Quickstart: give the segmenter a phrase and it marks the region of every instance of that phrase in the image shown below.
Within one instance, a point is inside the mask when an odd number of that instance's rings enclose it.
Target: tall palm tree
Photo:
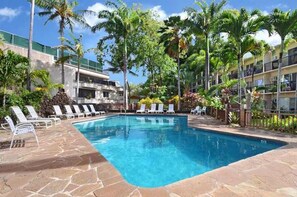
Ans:
[[[266,24],[269,24],[273,26],[268,26],[267,29],[271,32],[276,32],[281,38],[281,42],[279,58],[278,72],[277,83],[277,109],[279,115],[280,113],[280,106],[279,101],[280,97],[281,85],[281,75],[282,61],[284,49],[285,38],[296,31],[297,23],[297,10],[284,12],[278,9],[274,9],[272,13],[265,18],[267,19]]]
[[[32,48],[33,34],[34,18],[35,1],[36,0],[31,0],[31,5],[30,16],[30,20],[29,35],[28,52],[28,57],[27,55],[29,62],[29,63],[27,71],[27,90],[29,90],[30,92],[31,86],[31,81],[30,76],[31,64]]]
[[[235,10],[227,10],[223,11],[223,12],[218,23],[218,31],[226,33],[234,40],[237,53],[238,71],[238,88],[239,102],[241,105],[241,96],[242,98],[241,89],[241,84],[242,72],[241,70],[243,53],[242,48],[242,43],[244,39],[248,36],[253,35],[259,30],[261,26],[263,26],[264,22],[263,18],[260,12],[257,10],[250,12],[243,8],[242,7],[239,11]]]
[[[204,71],[205,79],[205,89],[208,90],[210,85],[209,78],[210,68],[209,47],[209,42],[210,36],[212,32],[215,28],[215,25],[218,19],[219,14],[226,3],[228,1],[224,0],[223,0],[219,3],[212,2],[209,6],[206,1],[201,1],[203,2],[196,1],[196,3],[202,11],[198,11],[192,8],[188,8],[187,11],[189,15],[189,20],[188,18],[189,25],[189,29],[196,34],[204,35],[205,39],[205,52],[206,50],[205,59],[205,73]]]
[[[128,48],[129,36],[134,33],[137,29],[140,23],[140,18],[137,12],[134,8],[128,8],[126,4],[122,0],[118,0],[118,4],[111,2],[107,2],[106,5],[112,9],[110,10],[103,10],[98,13],[98,18],[101,19],[99,23],[92,27],[91,30],[94,32],[104,29],[108,34],[108,36],[104,37],[100,40],[98,44],[98,48],[102,47],[106,40],[114,40],[114,45],[119,46],[113,49],[118,49],[122,51],[123,58],[122,65],[122,69],[124,77],[124,108],[128,110],[128,98],[127,87],[128,81],[127,77],[128,65]]]
[[[48,18],[45,23],[46,24],[50,21],[54,21],[58,19],[59,21],[59,28],[58,32],[59,32],[61,38],[65,37],[64,36],[64,32],[66,27],[69,27],[70,31],[73,32],[74,23],[77,22],[82,25],[86,27],[88,26],[82,14],[85,13],[90,13],[90,11],[75,11],[74,9],[78,6],[78,2],[76,1],[68,2],[68,0],[45,0],[40,2],[43,2],[39,4],[36,4],[45,10],[43,11],[38,13],[39,16],[48,16]],[[61,62],[62,70],[61,76],[62,84],[65,84],[65,77],[64,62]],[[61,56],[63,60],[64,54],[64,49],[61,49]],[[61,44],[63,47],[64,43],[64,39],[61,39]]]
[[[165,25],[165,26],[160,28],[160,33],[162,33],[160,40],[160,41],[164,43],[166,53],[177,61],[178,70],[178,74],[177,78],[178,82],[178,94],[179,98],[181,97],[180,76],[180,59],[183,54],[187,51],[188,47],[188,40],[187,36],[183,30],[184,23],[185,22],[181,20],[180,16],[173,16],[169,18],[170,19],[164,21]],[[180,110],[180,100],[178,103],[178,110]]]
[[[67,39],[63,38],[60,39],[64,39],[65,45],[59,46],[60,49],[66,50],[71,53],[70,54],[59,58],[56,63],[67,62],[65,61],[73,60],[77,60],[77,68],[78,66],[77,75],[77,80],[76,97],[76,101],[78,104],[79,91],[80,73],[81,60],[84,56],[85,53],[84,48],[82,42],[82,36],[81,34],[79,38],[76,38],[72,35],[71,35],[73,42]]]

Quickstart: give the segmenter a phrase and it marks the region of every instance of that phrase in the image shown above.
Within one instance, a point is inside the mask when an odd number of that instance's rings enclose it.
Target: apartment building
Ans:
[[[256,57],[251,57],[244,59],[243,71],[243,75],[246,82],[248,88],[257,87],[265,87],[265,90],[261,91],[261,94],[265,105],[265,109],[276,109],[277,80],[279,59],[280,46],[275,46],[274,49],[268,52],[262,56]],[[291,43],[285,51],[282,61],[281,76],[281,81],[280,104],[281,110],[288,111],[297,111],[297,91],[296,87],[297,75],[297,43]],[[237,70],[235,70],[230,73],[229,77],[234,79],[238,78]]]
[[[102,66],[96,62],[84,58],[81,60],[80,75],[79,103],[123,103],[123,88],[118,82],[110,80],[108,73],[104,73],[102,70]],[[58,49],[35,42],[33,42],[32,61],[32,69],[45,69],[49,71],[51,75],[53,81],[57,83],[61,83],[61,67],[55,65],[55,62],[61,53]],[[11,50],[24,56],[27,56],[28,48],[28,39],[7,32],[1,31],[0,32],[4,37],[5,43],[2,48]],[[64,88],[66,93],[74,100],[76,96],[77,80],[77,61],[73,59],[65,64],[65,83]]]

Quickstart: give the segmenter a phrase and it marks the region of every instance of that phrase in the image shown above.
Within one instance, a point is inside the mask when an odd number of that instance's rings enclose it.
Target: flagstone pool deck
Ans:
[[[9,150],[10,137],[9,132],[0,131],[0,196],[53,196],[57,197],[70,196],[92,196],[121,197],[130,196],[136,197],[141,196],[158,197],[169,196],[173,197],[212,196],[253,196],[257,197],[264,196],[271,197],[278,196],[297,196],[297,136],[254,129],[231,128],[210,117],[189,115],[189,125],[191,126],[234,133],[280,140],[288,142],[286,146],[242,160],[204,174],[180,181],[163,187],[151,189],[137,187],[126,182],[115,168],[101,155],[91,145],[71,124],[75,121],[86,120],[86,118],[71,120],[64,120],[61,124],[48,129],[38,129],[37,133],[40,143],[39,149],[33,137],[26,137],[24,141],[18,140],[13,149]]]

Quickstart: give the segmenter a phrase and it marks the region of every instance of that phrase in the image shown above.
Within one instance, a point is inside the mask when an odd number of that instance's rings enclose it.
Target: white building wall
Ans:
[[[83,102],[96,103],[118,103],[123,101],[123,97],[119,95],[118,91],[123,91],[123,87],[119,86],[104,85],[96,83],[92,83],[80,82],[80,88],[90,88],[96,90],[95,95],[95,99],[80,98],[78,102],[85,103]],[[55,65],[54,56],[44,53],[32,50],[32,69],[45,69],[49,71],[51,75],[52,81],[56,83],[61,83],[61,66]],[[65,83],[64,88],[66,93],[75,101],[77,83],[76,78],[77,67],[75,65],[65,64]],[[23,56],[27,57],[27,49],[25,48],[6,43],[2,48],[11,50]],[[100,78],[103,80],[109,80],[109,76],[106,74],[88,70],[81,67],[80,73]],[[110,92],[109,98],[104,98],[103,93],[104,89]],[[53,96],[58,91],[54,91],[56,92],[52,92]]]

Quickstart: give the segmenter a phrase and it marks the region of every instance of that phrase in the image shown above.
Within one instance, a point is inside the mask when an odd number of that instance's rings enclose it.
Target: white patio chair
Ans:
[[[55,111],[55,115],[51,115],[48,117],[67,117],[65,118],[70,119],[74,118],[74,114],[73,113],[69,114],[71,113],[67,114],[69,113],[65,114],[63,114],[59,105],[53,105],[54,111]]]
[[[145,104],[141,104],[141,105],[140,109],[135,112],[137,113],[145,113],[145,107],[146,105]]]
[[[163,110],[164,105],[162,104],[158,104],[158,110],[156,110],[156,113],[164,113],[164,108]]]
[[[12,106],[11,108],[16,116],[20,124],[21,123],[31,123],[35,125],[36,126],[44,127],[47,128],[52,126],[52,121],[50,120],[44,120],[40,119],[28,120],[25,116],[21,110],[18,106]]]
[[[196,114],[198,110],[199,111],[201,109],[200,106],[196,106],[196,108],[195,109],[191,109],[191,113],[190,111],[191,114]]]
[[[168,113],[175,113],[174,109],[174,105],[173,104],[169,104],[169,107],[167,111],[165,112]]]
[[[37,120],[35,119],[44,120],[50,120],[56,125],[61,123],[61,119],[56,117],[50,118],[44,118],[39,116],[35,110],[33,106],[27,105],[26,106],[26,107],[28,110],[30,114],[30,117],[27,119]]]
[[[73,112],[70,105],[64,105],[65,109],[66,109],[66,113],[69,114],[73,115],[73,117],[77,116],[78,117],[84,117],[84,114],[82,113],[73,113]]]
[[[156,113],[156,104],[152,104],[151,107],[150,111],[149,109],[148,112],[149,113]]]
[[[88,108],[87,105],[82,105],[84,110],[85,115],[86,114],[90,114],[88,115],[92,116],[92,114]],[[96,114],[95,113],[95,115],[96,115]]]
[[[35,137],[36,141],[39,147],[39,142],[33,125],[30,123],[20,123],[16,125],[15,126],[12,120],[9,116],[6,116],[5,119],[7,122],[8,123],[13,135],[12,136],[10,147],[11,150],[13,144],[14,136],[28,133],[32,133]]]
[[[206,115],[206,106],[202,106],[204,107],[201,109],[201,114],[204,113],[202,114]]]
[[[101,114],[105,114],[105,111],[96,111],[93,105],[91,103],[89,106],[91,110],[91,112],[97,114],[97,113]]]
[[[90,112],[86,112],[82,113],[80,110],[79,106],[77,105],[73,105],[74,109],[76,114],[84,114],[85,116],[89,116],[87,115],[91,116],[92,115]]]

